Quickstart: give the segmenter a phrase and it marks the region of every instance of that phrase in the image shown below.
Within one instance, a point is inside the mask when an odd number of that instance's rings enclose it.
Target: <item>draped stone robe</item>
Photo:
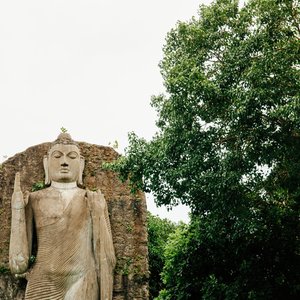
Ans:
[[[27,277],[28,281],[25,296],[25,300],[41,300],[45,299],[58,300],[92,300],[96,299],[107,300],[112,299],[112,293],[113,271],[115,263],[115,258],[106,203],[104,209],[96,200],[87,198],[86,191],[77,187],[70,190],[61,190],[51,187],[43,190],[31,193],[26,210],[29,246],[32,244],[32,219],[36,228],[37,238],[37,254],[35,263]]]

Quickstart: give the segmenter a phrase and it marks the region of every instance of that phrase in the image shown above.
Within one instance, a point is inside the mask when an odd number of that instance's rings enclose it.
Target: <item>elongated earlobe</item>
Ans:
[[[49,170],[48,159],[47,155],[44,155],[43,162],[44,169],[45,175],[45,185],[49,185],[51,183],[50,181],[49,174]]]
[[[77,183],[80,185],[83,185],[83,172],[85,164],[85,161],[83,157],[81,155],[80,160],[80,168],[79,172],[78,181]]]

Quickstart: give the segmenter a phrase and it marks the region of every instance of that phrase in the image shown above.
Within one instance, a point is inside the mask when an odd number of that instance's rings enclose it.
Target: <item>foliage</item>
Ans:
[[[176,232],[169,237],[165,252],[165,263],[162,276],[165,287],[158,298],[171,300],[188,299],[287,299],[295,299],[297,294],[298,274],[298,266],[294,251],[298,249],[294,236],[296,232],[285,234],[286,227],[281,229],[279,223],[276,228],[267,227],[267,224],[273,227],[275,223],[269,224],[272,210],[264,221],[264,230],[252,227],[256,232],[250,232],[250,226],[241,223],[246,229],[231,229],[227,217],[219,222],[216,218],[194,217],[189,226],[179,227]]]
[[[60,128],[61,132],[62,133],[67,133],[68,130],[64,127],[62,127]]]
[[[147,216],[148,238],[149,260],[150,281],[149,279],[150,300],[157,296],[159,292],[164,286],[160,275],[163,269],[164,263],[164,249],[167,242],[168,236],[176,229],[176,224],[167,219],[162,219],[157,216],[153,216],[149,211]]]
[[[10,272],[10,271],[6,266],[2,265],[0,265],[0,274],[9,274]]]
[[[163,281],[165,285],[165,289],[161,289],[158,299],[173,299],[175,294],[178,299],[187,298],[192,294],[193,294],[195,300],[197,295],[191,289],[196,289],[198,285],[196,281],[192,284],[193,281],[197,280],[193,273],[189,273],[189,278],[181,278],[184,274],[178,271],[188,265],[188,261],[192,258],[187,255],[186,251],[188,251],[187,246],[188,238],[187,240],[188,229],[188,225],[182,223],[180,227],[179,225],[174,232],[170,234],[165,247],[164,252],[164,258],[165,262],[164,269],[162,273]],[[182,294],[183,289],[184,290],[188,291],[188,294]],[[185,289],[180,285],[187,285]],[[193,271],[194,267],[190,270]]]
[[[108,145],[112,147],[113,149],[117,150],[119,148],[119,144],[117,140],[116,140],[112,142],[108,142],[110,143]]]
[[[32,185],[32,189],[30,190],[33,192],[43,189],[46,187],[45,183],[42,181],[38,181],[40,182],[37,182]]]
[[[124,179],[130,179],[133,189],[141,188],[154,194],[157,204],[171,206],[180,203],[189,205],[193,216],[189,227],[175,235],[180,247],[169,245],[170,250],[166,255],[167,262],[164,272],[166,289],[163,293],[166,299],[293,299],[300,292],[299,279],[299,251],[300,143],[300,4],[298,0],[250,0],[242,7],[234,0],[218,0],[209,6],[201,6],[198,17],[186,23],[181,22],[168,34],[164,51],[164,57],[160,65],[167,93],[152,98],[152,103],[158,114],[157,126],[159,130],[154,138],[148,142],[132,133],[129,137],[130,143],[125,156],[114,167]]]

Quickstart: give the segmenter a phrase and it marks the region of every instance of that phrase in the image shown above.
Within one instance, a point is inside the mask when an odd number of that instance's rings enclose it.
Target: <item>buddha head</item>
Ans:
[[[82,184],[82,175],[84,167],[84,158],[80,154],[79,146],[71,137],[68,133],[61,133],[58,137],[52,144],[47,155],[45,155],[43,160],[45,172],[45,184],[49,184],[53,181],[57,182],[66,183],[77,182],[78,184]]]

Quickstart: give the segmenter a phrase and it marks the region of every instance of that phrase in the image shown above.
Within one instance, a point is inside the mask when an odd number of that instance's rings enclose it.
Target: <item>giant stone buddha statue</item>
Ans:
[[[80,151],[78,146],[67,133],[61,133],[51,147],[48,153],[44,158],[45,182],[48,187],[39,191],[22,193],[19,173],[16,174],[12,203],[12,217],[9,260],[11,273],[24,275],[28,281],[25,296],[25,300],[41,300],[45,299],[58,300],[111,300],[113,287],[113,272],[116,261],[107,207],[104,197],[100,191],[89,191],[78,187],[82,182],[82,176],[84,165],[84,158],[80,155]],[[32,248],[33,232],[37,235],[37,248],[36,259],[33,267],[28,270]]]

